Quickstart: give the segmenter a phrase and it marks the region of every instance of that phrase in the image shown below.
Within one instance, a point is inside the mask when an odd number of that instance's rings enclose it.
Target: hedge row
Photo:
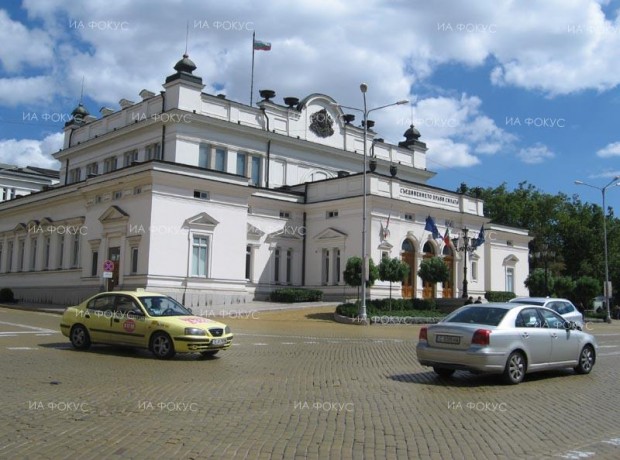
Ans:
[[[506,302],[516,297],[515,292],[505,291],[487,291],[485,294],[485,298],[490,302]]]
[[[1,289],[0,290],[0,302],[14,302],[15,300],[13,291],[9,288],[3,288]]]
[[[408,304],[408,308],[404,309],[395,309],[393,304],[391,310],[384,308],[378,308],[384,306],[384,299],[368,300],[366,307],[368,317],[409,317],[413,316],[418,317],[433,318],[444,315],[436,310],[429,308],[425,308],[421,309],[412,307],[413,303],[410,299],[392,299],[393,303],[397,300],[406,300],[406,304]],[[359,301],[354,303],[347,303],[338,305],[336,309],[336,313],[342,316],[353,318],[358,316],[359,308]],[[417,305],[429,306],[426,303],[416,302]]]
[[[298,288],[285,288],[274,291],[270,293],[270,300],[274,302],[290,303],[320,301],[322,300],[323,292],[319,290]]]

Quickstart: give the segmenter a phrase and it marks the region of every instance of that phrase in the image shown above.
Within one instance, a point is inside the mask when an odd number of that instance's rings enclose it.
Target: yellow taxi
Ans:
[[[229,327],[224,324],[204,317],[194,316],[190,310],[170,297],[160,294],[138,290],[136,291],[114,291],[97,294],[78,305],[66,309],[63,314],[60,326],[62,334],[69,338],[74,348],[82,350],[88,349],[92,343],[115,344],[149,349],[158,359],[171,359],[177,353],[200,353],[205,356],[211,356],[231,346],[233,337]]]

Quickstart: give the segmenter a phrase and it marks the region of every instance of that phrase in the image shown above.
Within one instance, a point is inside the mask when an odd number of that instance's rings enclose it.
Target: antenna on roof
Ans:
[[[183,54],[187,55],[188,51],[188,44],[189,26],[189,21],[188,19],[186,26],[186,42],[185,53]]]
[[[84,81],[84,75],[82,78],[81,88],[81,92],[80,97],[79,104],[82,104],[83,98]]]

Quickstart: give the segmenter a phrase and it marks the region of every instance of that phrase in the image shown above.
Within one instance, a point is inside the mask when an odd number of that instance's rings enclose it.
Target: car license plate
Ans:
[[[460,337],[458,336],[444,335],[436,335],[435,340],[437,343],[454,344],[460,344]]]
[[[217,339],[213,339],[212,341],[212,345],[225,345],[226,343],[226,339],[224,338],[221,338]]]

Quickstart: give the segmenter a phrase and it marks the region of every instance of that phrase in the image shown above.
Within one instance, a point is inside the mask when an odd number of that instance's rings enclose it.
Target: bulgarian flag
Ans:
[[[254,39],[253,44],[253,49],[255,50],[270,51],[271,49],[271,43],[258,40]]]

